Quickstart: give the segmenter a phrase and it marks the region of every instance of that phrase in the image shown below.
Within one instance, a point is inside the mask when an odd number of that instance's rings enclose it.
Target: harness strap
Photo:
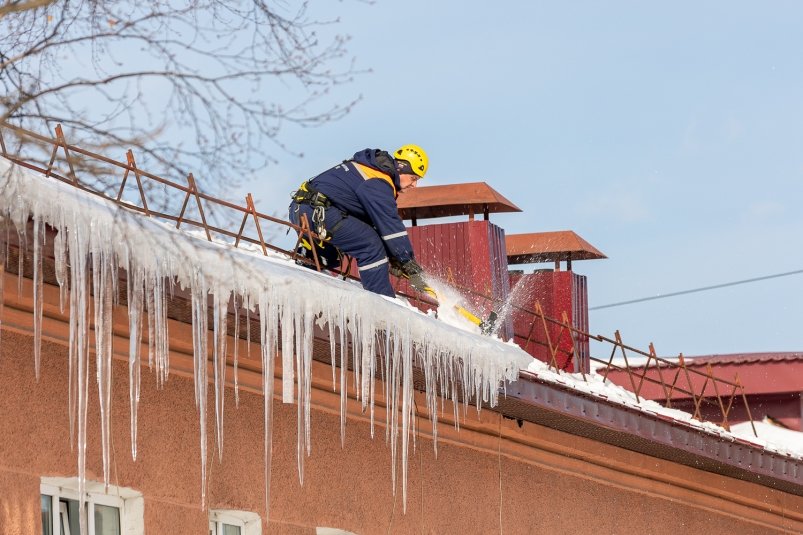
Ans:
[[[319,207],[327,208],[333,205],[332,204],[328,197],[316,189],[307,180],[300,185],[298,190],[293,193],[292,197],[295,202],[301,204],[308,204],[314,207]]]

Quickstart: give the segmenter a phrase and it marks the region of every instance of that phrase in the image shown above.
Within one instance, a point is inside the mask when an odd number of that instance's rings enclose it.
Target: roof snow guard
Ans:
[[[467,183],[419,187],[406,191],[398,197],[399,214],[404,219],[412,219],[415,226],[417,219],[425,219],[465,215],[469,215],[469,219],[473,220],[475,214],[483,214],[485,220],[489,219],[489,213],[522,212],[519,208],[484,182]]]

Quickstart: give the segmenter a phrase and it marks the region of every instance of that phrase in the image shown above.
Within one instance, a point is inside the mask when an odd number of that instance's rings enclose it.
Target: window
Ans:
[[[143,501],[141,493],[125,488],[110,486],[107,494],[102,483],[87,480],[85,499],[88,533],[92,535],[144,534],[143,511]],[[80,533],[80,504],[77,478],[43,477],[40,485],[42,530],[43,535],[76,535]]]
[[[210,510],[209,531],[209,535],[261,535],[262,531],[261,519],[258,514],[252,512],[232,510]]]

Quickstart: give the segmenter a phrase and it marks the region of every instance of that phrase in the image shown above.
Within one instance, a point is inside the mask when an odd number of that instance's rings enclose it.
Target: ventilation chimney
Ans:
[[[399,212],[402,219],[413,221],[408,231],[418,261],[426,271],[458,288],[470,304],[473,312],[485,318],[494,310],[495,304],[505,300],[510,291],[505,243],[505,237],[503,229],[489,221],[489,214],[504,212],[521,212],[519,208],[485,183],[479,182],[414,188],[400,195],[398,200]],[[419,225],[418,220],[469,216],[467,221],[441,222]],[[502,337],[509,337],[513,333],[503,325],[499,332]],[[475,219],[481,214],[482,220]]]
[[[587,337],[578,335],[555,323],[546,322],[546,331],[540,318],[534,318],[531,312],[540,306],[545,316],[561,321],[566,318],[575,329],[588,333],[588,314],[587,277],[572,272],[572,261],[608,258],[573,231],[559,231],[508,235],[506,239],[507,261],[509,265],[554,262],[554,269],[538,269],[528,275],[521,271],[510,271],[512,301],[522,308],[514,308],[512,316],[514,342],[541,361],[551,362],[550,343],[558,348],[554,358],[558,368],[573,372],[580,371],[589,372],[589,342]],[[565,262],[565,270],[561,270],[561,262]]]
[[[569,371],[589,371],[589,341],[552,322],[545,322],[533,313],[539,307],[547,318],[563,321],[564,315],[575,329],[588,333],[587,281],[585,276],[572,273],[572,261],[607,257],[572,231],[517,234],[505,237],[504,230],[488,220],[491,213],[520,212],[519,208],[484,182],[414,188],[400,195],[398,201],[399,212],[402,219],[412,221],[408,231],[417,259],[427,272],[458,288],[474,313],[484,319],[493,311],[500,313],[503,303],[510,312],[496,333],[503,339],[511,339],[540,361],[551,362],[550,345],[559,347],[554,362],[559,368]],[[522,271],[509,271],[509,265],[538,263],[554,261],[554,268],[542,269],[526,274]],[[450,222],[434,222],[419,226],[419,220],[435,220],[452,217]],[[397,289],[409,295],[415,294],[404,281]],[[454,218],[468,216],[468,220],[454,222]],[[424,303],[414,303],[424,310],[430,307]]]

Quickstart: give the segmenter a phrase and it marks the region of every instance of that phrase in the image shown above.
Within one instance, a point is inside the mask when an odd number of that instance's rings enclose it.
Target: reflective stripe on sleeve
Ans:
[[[372,269],[388,263],[388,259],[387,258],[383,258],[382,260],[363,266],[358,267],[358,271],[364,271]]]
[[[383,236],[381,238],[385,241],[389,241],[396,238],[407,236],[407,231],[403,231],[401,232],[400,232]]]

